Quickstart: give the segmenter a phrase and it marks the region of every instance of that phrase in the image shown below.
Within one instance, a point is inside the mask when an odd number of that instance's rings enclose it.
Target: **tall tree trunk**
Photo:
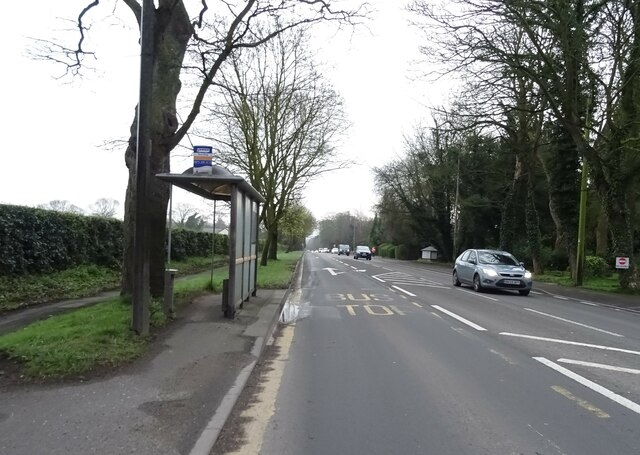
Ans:
[[[604,209],[600,203],[600,205],[597,222],[596,235],[596,254],[603,258],[609,258],[609,223]]]
[[[277,260],[278,236],[278,232],[277,228],[271,228],[273,229],[269,231],[269,235],[271,239],[269,247],[269,252],[268,259],[271,260]]]
[[[611,231],[612,239],[611,251],[613,256],[618,257],[626,257],[630,258],[630,264],[628,269],[619,269],[620,286],[625,289],[640,289],[640,281],[639,270],[633,259],[633,231],[631,225],[630,211],[628,207],[622,185],[619,179],[611,178],[608,187],[598,187],[601,199],[604,207]]]
[[[149,159],[151,175],[148,179],[147,202],[147,239],[149,248],[150,284],[151,295],[156,298],[163,294],[165,260],[165,247],[167,206],[170,192],[168,184],[155,178],[156,173],[170,172],[170,150],[169,143],[178,127],[176,112],[176,101],[181,88],[180,73],[188,42],[192,35],[192,26],[183,2],[160,0],[160,6],[154,11],[155,25],[154,34],[155,56],[153,64],[153,78],[151,124],[152,147]],[[131,134],[125,156],[125,162],[129,170],[129,176],[125,204],[123,275],[122,294],[130,295],[132,291],[133,267],[133,249],[135,222],[136,175],[135,170],[137,143],[137,114],[131,128]]]
[[[517,154],[511,185],[503,202],[502,208],[500,230],[500,249],[508,251],[513,251],[515,232],[516,216],[515,212],[516,198],[522,174],[522,163],[519,156]]]
[[[527,184],[527,193],[525,207],[525,214],[527,234],[527,242],[529,251],[533,264],[534,274],[540,274],[544,273],[544,265],[541,256],[541,234],[539,224],[539,219],[535,203],[534,179],[531,174],[531,170],[530,169]]]

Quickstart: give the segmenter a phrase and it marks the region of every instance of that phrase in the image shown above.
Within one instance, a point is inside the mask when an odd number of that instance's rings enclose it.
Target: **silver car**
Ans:
[[[469,249],[464,252],[456,259],[452,277],[454,286],[465,284],[472,285],[475,291],[479,292],[486,288],[497,289],[518,290],[519,294],[524,296],[528,295],[532,287],[532,274],[526,270],[523,262],[518,262],[514,256],[504,251],[480,249]]]

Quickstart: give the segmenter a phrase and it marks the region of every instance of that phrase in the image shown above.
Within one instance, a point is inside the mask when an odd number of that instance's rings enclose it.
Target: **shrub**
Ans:
[[[584,270],[585,276],[590,277],[607,277],[611,275],[611,270],[605,259],[601,257],[597,256],[585,256]]]
[[[403,244],[402,244],[395,247],[395,258],[405,260],[409,259],[409,250],[407,246]]]
[[[565,251],[555,249],[551,254],[549,259],[548,268],[552,270],[564,271],[568,270],[569,266],[569,259],[568,255]]]
[[[378,253],[380,256],[394,259],[395,257],[396,249],[395,245],[387,243],[384,243],[379,246]]]

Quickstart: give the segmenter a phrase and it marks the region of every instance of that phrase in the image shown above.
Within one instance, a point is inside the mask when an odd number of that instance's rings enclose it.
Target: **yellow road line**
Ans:
[[[605,412],[589,402],[573,395],[570,391],[560,386],[551,386],[552,389],[566,398],[574,402],[583,408],[601,418],[608,418],[611,416]]]

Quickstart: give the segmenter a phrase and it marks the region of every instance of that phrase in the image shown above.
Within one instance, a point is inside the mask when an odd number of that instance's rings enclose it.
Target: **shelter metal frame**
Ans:
[[[212,174],[193,174],[193,167],[180,174],[167,173],[155,174],[159,179],[210,200],[222,200],[230,203],[229,253],[229,275],[228,282],[224,284],[222,309],[226,317],[233,318],[237,308],[241,308],[244,302],[256,294],[257,288],[256,284],[258,261],[259,206],[266,201],[261,194],[240,176],[233,175],[226,169],[220,166],[213,166]]]

